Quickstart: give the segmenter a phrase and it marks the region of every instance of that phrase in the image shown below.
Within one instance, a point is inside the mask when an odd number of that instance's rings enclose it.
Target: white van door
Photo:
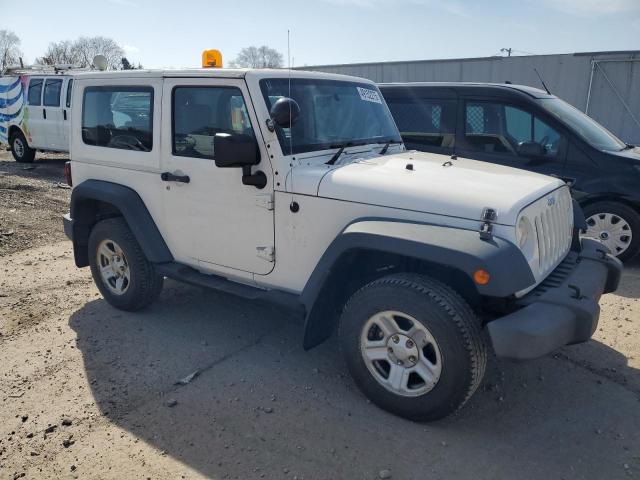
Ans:
[[[63,110],[61,104],[61,96],[64,79],[59,77],[57,78],[45,78],[43,98],[43,110],[45,133],[46,148],[54,150],[58,150],[63,149],[64,142],[63,138],[64,134],[63,121]]]
[[[246,107],[249,97],[244,81],[235,79],[191,78],[166,78],[164,82],[162,104],[162,157],[161,170],[164,175],[164,222],[168,236],[168,244],[177,261],[197,265],[209,271],[223,273],[246,272],[267,275],[274,267],[274,216],[272,199],[273,189],[273,173],[264,144],[258,141],[262,161],[252,171],[261,170],[267,177],[267,185],[262,189],[242,184],[242,168],[220,168],[215,165],[213,141],[216,133],[259,135],[258,124],[253,110]]]
[[[47,143],[46,138],[46,134],[45,115],[42,104],[42,97],[44,82],[44,78],[31,76],[29,80],[26,109],[27,113],[24,124],[26,137],[31,148],[45,148]]]
[[[71,128],[71,109],[73,78],[68,78],[65,82],[65,88],[63,97],[64,99],[64,103],[62,110],[63,120],[61,124],[61,130],[60,134],[61,144],[60,150],[69,151]]]

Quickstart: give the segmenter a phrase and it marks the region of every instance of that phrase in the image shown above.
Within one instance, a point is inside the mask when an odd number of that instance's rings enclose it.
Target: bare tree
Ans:
[[[0,30],[0,72],[4,71],[9,66],[15,65],[19,64],[22,53],[19,47],[20,45],[20,39],[14,32],[7,30]]]
[[[49,65],[62,64],[78,64],[78,58],[77,53],[74,48],[74,42],[67,40],[63,41],[50,43],[43,57],[36,59],[36,63],[40,63]]]
[[[235,67],[258,68],[281,68],[283,65],[283,55],[276,50],[264,45],[260,47],[252,46],[242,49],[236,58],[230,62],[230,66]]]
[[[113,39],[100,36],[94,37],[81,37],[76,40],[73,45],[74,56],[77,56],[76,64],[81,67],[91,66],[94,57],[99,54],[105,56],[107,60],[107,67],[110,69],[117,69],[122,65],[121,60],[124,55],[124,51]]]

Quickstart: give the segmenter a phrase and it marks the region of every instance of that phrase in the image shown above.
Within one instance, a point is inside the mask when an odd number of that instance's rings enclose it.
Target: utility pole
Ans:
[[[500,52],[507,52],[509,58],[511,56],[512,52],[512,48],[501,48]]]

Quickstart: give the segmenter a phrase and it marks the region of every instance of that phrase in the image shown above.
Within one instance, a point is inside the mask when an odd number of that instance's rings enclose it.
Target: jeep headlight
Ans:
[[[538,244],[533,224],[527,216],[521,216],[517,223],[516,232],[516,238],[517,244],[528,262],[531,265],[538,255]]]

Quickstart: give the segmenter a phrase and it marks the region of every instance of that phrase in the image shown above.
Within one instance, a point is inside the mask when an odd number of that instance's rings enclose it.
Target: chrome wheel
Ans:
[[[13,142],[13,145],[14,151],[16,155],[17,156],[21,158],[24,156],[25,151],[25,147],[23,142],[21,138],[15,138]]]
[[[436,386],[442,371],[442,359],[440,350],[431,332],[413,317],[399,311],[384,311],[373,316],[365,323],[361,335],[361,349],[362,357],[369,371],[378,382],[388,390],[398,395],[415,397],[428,393]]]
[[[616,256],[621,254],[629,248],[632,240],[632,231],[628,222],[620,216],[610,213],[597,213],[587,218],[587,231],[583,236],[596,239],[602,242]]]
[[[122,249],[116,242],[107,239],[100,242],[97,251],[97,263],[103,283],[110,291],[116,295],[122,295],[128,290],[130,283],[130,269],[126,258]]]

